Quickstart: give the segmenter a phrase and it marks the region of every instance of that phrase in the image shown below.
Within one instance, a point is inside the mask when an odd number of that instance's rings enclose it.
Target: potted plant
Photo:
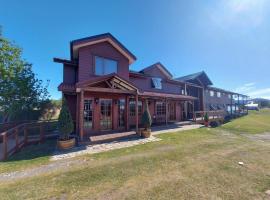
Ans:
[[[204,124],[207,128],[209,125],[209,118],[208,113],[205,113],[204,118]]]
[[[62,109],[61,109],[58,121],[59,134],[60,136],[57,143],[58,144],[58,148],[63,150],[68,149],[69,149],[75,146],[75,138],[70,136],[70,135],[73,131],[74,127],[71,115],[69,110],[65,99],[63,97],[63,102]]]
[[[144,112],[142,116],[141,122],[144,128],[141,132],[142,137],[147,138],[151,136],[151,128],[150,130],[152,122],[151,116],[149,110],[147,101],[145,101],[145,107],[144,105],[145,109]]]

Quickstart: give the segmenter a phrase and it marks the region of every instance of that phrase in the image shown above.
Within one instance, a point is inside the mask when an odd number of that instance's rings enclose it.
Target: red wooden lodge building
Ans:
[[[81,140],[91,135],[103,134],[107,132],[129,130],[134,127],[137,130],[140,125],[141,117],[144,110],[144,103],[147,102],[153,120],[153,124],[164,124],[191,119],[195,111],[211,110],[211,106],[217,109],[223,109],[227,112],[233,112],[237,110],[232,108],[237,102],[237,94],[239,103],[240,96],[243,100],[246,96],[216,88],[211,87],[212,83],[206,74],[202,72],[187,76],[178,78],[173,78],[172,74],[160,63],[156,63],[137,72],[130,70],[130,66],[137,58],[115,38],[111,34],[107,33],[99,35],[76,40],[70,42],[70,60],[54,58],[54,61],[63,64],[63,81],[58,88],[66,99],[74,121],[76,125],[76,132],[80,137]],[[214,90],[218,96],[215,101],[215,106],[210,104],[211,98],[206,95]]]

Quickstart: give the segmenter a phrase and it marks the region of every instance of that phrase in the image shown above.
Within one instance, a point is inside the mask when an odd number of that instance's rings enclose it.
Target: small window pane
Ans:
[[[113,60],[105,59],[104,58],[105,64],[105,69],[104,67],[105,71],[104,74],[117,73],[117,62]]]
[[[99,57],[95,57],[95,74],[98,75],[103,75],[103,59]]]

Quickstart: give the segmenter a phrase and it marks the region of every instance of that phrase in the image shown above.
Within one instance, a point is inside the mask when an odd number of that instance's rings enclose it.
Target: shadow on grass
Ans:
[[[36,144],[32,144],[27,146],[23,148],[18,152],[8,158],[8,159],[2,162],[6,163],[16,161],[20,161],[24,160],[24,161],[28,160],[32,160],[38,158],[46,158],[52,155],[56,148],[56,139],[49,139],[44,142],[45,143]]]

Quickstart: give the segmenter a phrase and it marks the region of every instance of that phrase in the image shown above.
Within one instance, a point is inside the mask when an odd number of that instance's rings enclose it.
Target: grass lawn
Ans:
[[[35,177],[0,183],[0,193],[1,199],[96,199],[262,199],[266,198],[265,191],[270,189],[270,141],[263,141],[249,138],[245,136],[252,134],[270,132],[270,110],[263,110],[259,112],[253,112],[248,116],[236,120],[221,127],[213,129],[204,128],[193,130],[159,135],[161,141],[103,153],[78,157],[77,160],[84,160],[84,164],[63,172],[44,174]],[[48,163],[48,152],[45,157],[41,156],[31,160],[15,159],[14,169],[19,169],[22,162],[22,169]],[[14,161],[3,163],[4,167],[0,166],[1,171],[10,170]],[[239,161],[245,162],[244,166],[237,165]],[[24,150],[21,154],[22,158],[27,154]],[[37,148],[36,153],[41,152]]]

